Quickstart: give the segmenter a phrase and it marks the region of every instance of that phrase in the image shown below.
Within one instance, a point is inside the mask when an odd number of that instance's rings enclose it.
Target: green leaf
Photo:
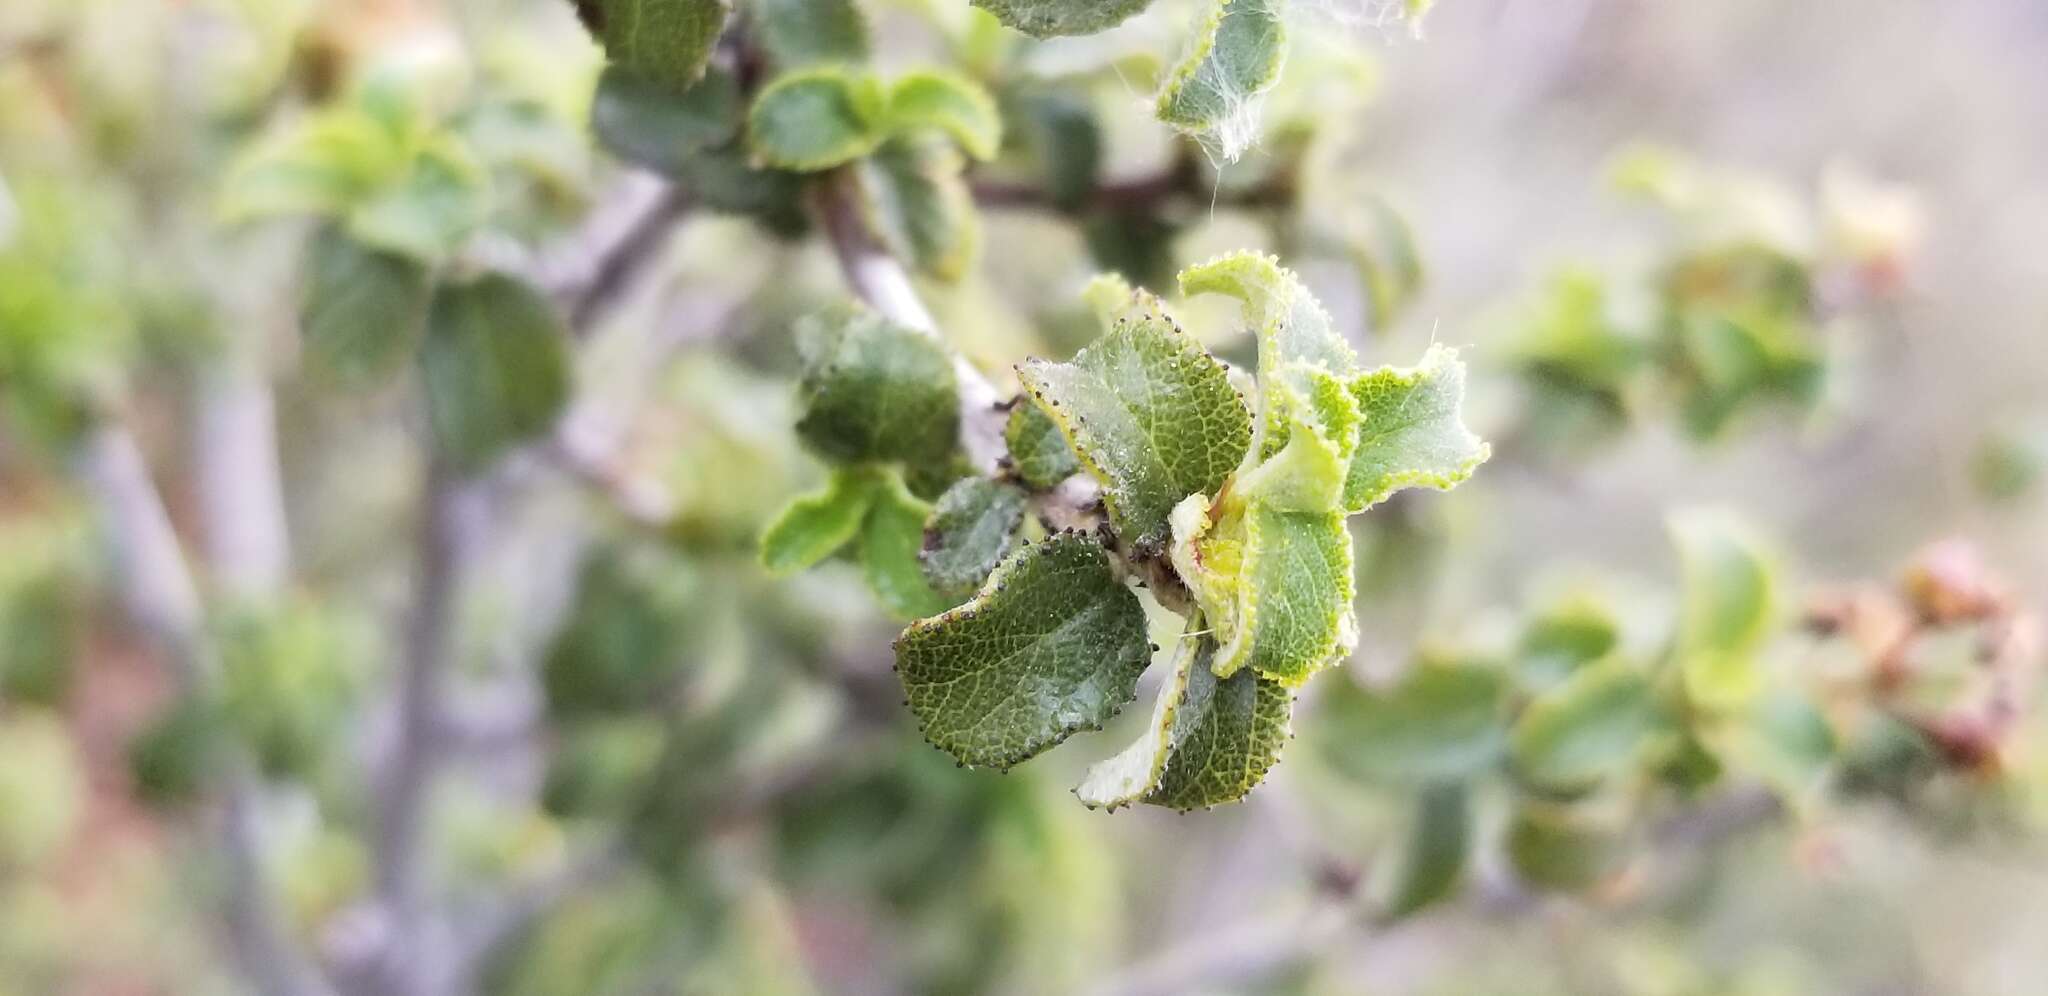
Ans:
[[[820,67],[787,74],[774,81],[757,96],[748,115],[749,145],[760,160],[772,166],[803,172],[822,171],[870,154],[884,137],[885,96],[874,78],[837,67]]]
[[[909,491],[900,472],[893,468],[884,471],[874,491],[875,499],[860,533],[860,557],[870,587],[892,617],[904,620],[920,618],[942,611],[956,602],[941,595],[927,581],[920,560],[925,525],[933,509]]]
[[[895,81],[889,93],[887,111],[889,129],[895,132],[931,128],[947,133],[970,157],[984,161],[994,158],[1002,145],[1002,120],[994,100],[979,83],[954,73],[932,70],[908,73]]]
[[[1385,367],[1361,375],[1351,384],[1364,422],[1343,494],[1346,511],[1358,513],[1403,489],[1418,486],[1447,490],[1464,480],[1490,456],[1490,447],[1463,425],[1461,415],[1466,369],[1452,348],[1432,345],[1419,366],[1408,368]]]
[[[901,461],[917,466],[948,464],[958,445],[957,387],[952,363],[943,346],[931,336],[892,323],[862,308],[835,308],[799,322],[796,338],[805,363],[800,385],[801,417],[796,428],[801,439],[822,458],[842,463]]]
[[[225,724],[217,703],[206,697],[190,695],[177,699],[139,731],[126,747],[127,761],[136,794],[146,802],[160,806],[175,806],[194,801],[205,789],[214,773],[222,770]]]
[[[1628,384],[1651,357],[1647,345],[1614,324],[1608,314],[1607,292],[1598,274],[1568,269],[1552,276],[1527,330],[1520,335],[1510,350],[1515,362],[1532,381],[1569,395],[1583,397],[1600,407],[1617,412],[1626,410]]]
[[[1451,895],[1459,885],[1468,860],[1473,830],[1469,787],[1459,782],[1426,785],[1417,794],[1408,836],[1394,862],[1381,866],[1388,871],[1375,885],[1381,917],[1388,921],[1411,915]]]
[[[973,5],[990,12],[1004,25],[1038,38],[1098,33],[1118,25],[1149,6],[1153,0],[972,0]]]
[[[21,520],[30,525],[0,533],[0,549],[8,550],[8,561],[0,564],[0,642],[0,697],[11,703],[61,707],[74,683],[85,630],[84,587],[70,569],[58,561],[52,540],[44,532],[48,525],[32,517]]]
[[[361,647],[348,639],[351,630],[311,601],[289,601],[276,606],[232,608],[216,613],[209,626],[219,661],[217,690],[222,719],[247,748],[261,771],[269,777],[304,781],[340,750],[353,712]]]
[[[602,44],[610,62],[679,92],[699,80],[731,12],[732,0],[575,0],[580,17]]]
[[[927,138],[894,138],[884,143],[874,154],[861,160],[856,167],[863,195],[861,204],[870,226],[891,252],[931,277],[955,283],[969,272],[980,245],[979,216],[963,174],[964,162],[958,153],[941,139]]]
[[[972,594],[1014,547],[1027,510],[1027,495],[1018,486],[972,475],[957,482],[940,497],[925,528],[921,560],[926,578],[934,589],[956,601]]]
[[[673,555],[654,545],[596,547],[584,556],[576,582],[574,600],[542,659],[541,680],[549,715],[556,719],[660,713],[672,698],[691,654],[686,643],[697,618],[693,610],[704,596],[697,578],[686,571]]]
[[[1148,316],[1123,322],[1065,364],[1032,359],[1016,368],[1024,388],[1061,430],[1088,470],[1103,484],[1109,514],[1124,541],[1141,550],[1162,548],[1169,535],[1167,518],[1177,503],[1190,494],[1214,494],[1241,460],[1250,441],[1250,417],[1225,368],[1164,317]]]
[[[1489,769],[1502,758],[1506,745],[1507,681],[1498,669],[1484,664],[1455,662],[1433,663],[1426,660],[1415,664],[1400,682],[1382,691],[1367,690],[1351,682],[1340,682],[1323,696],[1310,729],[1312,748],[1338,772],[1379,783],[1405,784],[1467,780]]]
[[[1583,666],[1606,657],[1620,644],[1619,622],[1605,603],[1588,596],[1578,596],[1554,605],[1530,621],[1521,639],[1518,650],[1518,676],[1524,685],[1539,691],[1553,687]]]
[[[796,234],[808,224],[803,208],[803,178],[799,174],[773,169],[757,169],[749,160],[742,131],[746,112],[734,74],[714,66],[694,85],[679,93],[614,66],[603,73],[591,110],[591,126],[599,141],[620,158],[670,176],[707,210],[752,216],[779,234]]]
[[[680,185],[708,210],[750,217],[775,233],[788,237],[803,233],[810,223],[805,211],[805,176],[781,169],[757,168],[751,163],[743,142],[737,141],[690,156],[675,165],[673,174]]]
[[[1235,161],[1251,143],[1256,100],[1278,81],[1286,54],[1286,27],[1280,15],[1278,0],[1218,0],[1191,51],[1172,69],[1155,104],[1158,119],[1200,137],[1226,161]]]
[[[860,531],[874,500],[875,482],[873,474],[858,468],[835,468],[824,490],[796,498],[780,512],[761,537],[761,561],[770,572],[786,574],[804,570],[826,559],[851,542]]]
[[[973,600],[939,616],[913,623],[896,642],[897,665],[911,707],[929,741],[966,764],[1006,768],[1057,744],[1079,729],[1098,729],[1134,696],[1136,682],[1149,658],[1146,615],[1136,595],[1117,578],[1100,543],[1087,535],[1064,533],[1018,551],[992,574]]]
[[[425,319],[430,291],[426,270],[412,260],[365,246],[331,224],[317,231],[308,248],[304,296],[300,312],[301,335],[308,364],[336,383],[351,388],[372,387],[385,382],[416,348]]]
[[[1057,424],[1034,403],[1014,404],[1006,422],[1004,435],[1009,465],[1026,485],[1036,490],[1049,490],[1081,470],[1081,464]]]
[[[355,206],[346,219],[349,234],[369,245],[432,265],[444,259],[484,222],[491,205],[487,171],[459,143],[449,139],[428,144],[417,154],[405,175],[370,199]]]
[[[440,451],[460,467],[474,471],[516,444],[539,435],[551,427],[567,402],[571,374],[564,344],[566,334],[549,301],[539,291],[512,276],[493,273],[469,281],[442,283],[433,294],[421,356],[431,427]]]
[[[285,132],[256,146],[228,171],[219,210],[230,223],[284,215],[340,216],[406,171],[409,154],[402,141],[373,116],[356,107],[341,107],[315,115]]]
[[[1823,784],[1837,757],[1836,735],[1817,705],[1806,696],[1782,691],[1757,698],[1730,723],[1715,724],[1701,731],[1717,756],[1727,757],[1771,787],[1788,806],[1795,810],[1811,806],[1817,788]]]
[[[854,0],[753,0],[753,23],[759,43],[777,69],[789,69],[816,63],[863,63],[869,58],[870,34],[867,19]]]
[[[1561,686],[1535,699],[1516,723],[1510,739],[1510,755],[1516,774],[1529,786],[1554,794],[1571,795],[1587,791],[1606,778],[1632,766],[1656,718],[1649,680],[1626,661],[1617,660],[1581,669]]]
[[[1593,887],[1620,871],[1627,859],[1626,838],[1613,821],[1579,807],[1531,799],[1523,801],[1514,814],[1507,831],[1506,848],[1515,871],[1526,884],[1543,889],[1579,892]]]
[[[1179,282],[1183,295],[1218,293],[1242,301],[1245,319],[1253,329],[1258,346],[1258,368],[1262,378],[1293,368],[1318,368],[1339,376],[1349,376],[1357,365],[1356,353],[1335,328],[1330,316],[1293,272],[1280,266],[1276,258],[1252,252],[1229,253],[1180,272]],[[1283,409],[1275,404],[1266,414],[1262,424],[1265,435],[1261,456],[1276,450],[1287,440]]]
[[[742,99],[735,76],[721,69],[711,69],[699,81],[681,93],[630,71],[613,65],[602,72],[591,108],[591,128],[599,142],[619,158],[672,176],[682,172],[691,158],[738,138],[743,117]]]
[[[1690,702],[1710,710],[1734,709],[1746,704],[1760,689],[1764,680],[1757,655],[1775,627],[1775,574],[1771,557],[1762,544],[1743,524],[1724,514],[1694,510],[1673,515],[1668,525],[1679,554],[1683,589],[1676,653]]]
[[[1185,811],[1236,801],[1258,786],[1291,736],[1292,693],[1285,686],[1247,671],[1228,678],[1217,678],[1213,667],[1189,667],[1183,699],[1172,717],[1169,759],[1156,787],[1143,798],[1146,803]]]
[[[549,753],[548,765],[540,793],[540,805],[545,812],[554,817],[616,817],[633,805],[638,794],[646,789],[662,753],[664,730],[663,721],[643,715],[575,723],[558,734],[554,750]]]

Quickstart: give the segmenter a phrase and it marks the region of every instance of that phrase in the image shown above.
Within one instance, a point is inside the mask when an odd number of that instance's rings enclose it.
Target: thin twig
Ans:
[[[459,557],[459,498],[445,468],[432,471],[419,566],[421,596],[408,637],[407,676],[401,713],[401,744],[394,757],[391,790],[399,794],[380,833],[380,896],[387,915],[398,918],[378,927],[384,947],[379,960],[388,965],[418,928],[417,868],[422,797],[433,766],[457,744],[438,741],[451,718],[442,698],[439,675],[452,633],[453,566]],[[539,278],[566,310],[571,338],[585,342],[613,307],[643,279],[692,205],[687,193],[662,181],[637,180],[543,263]],[[615,841],[540,878],[513,886],[495,912],[453,941],[454,950],[401,982],[413,991],[472,992],[482,974],[503,951],[556,908],[608,880],[626,866],[623,840]],[[576,478],[612,496],[630,520],[658,527],[673,513],[673,499],[659,482],[628,477],[618,465],[620,402],[615,393],[580,400],[533,451]],[[722,327],[736,306],[726,306],[705,315],[670,320],[649,350],[659,359],[703,328]],[[513,717],[529,732],[539,716]],[[376,984],[393,985],[395,977],[386,969]]]
[[[268,379],[252,360],[231,360],[210,376],[197,406],[195,459],[207,565],[214,590],[234,598],[268,604],[275,601],[290,580],[290,558],[276,436],[273,392]]]
[[[1122,214],[1151,214],[1177,203],[1203,208],[1219,206],[1253,209],[1285,208],[1296,202],[1297,190],[1290,172],[1278,170],[1272,178],[1252,186],[1211,189],[1211,177],[1203,172],[1195,155],[1182,154],[1160,171],[1145,176],[1099,183],[1081,197],[1063,200],[1041,186],[978,176],[970,182],[976,204],[984,207],[1028,209],[1076,214],[1103,212]]]
[[[443,714],[442,700],[445,675],[454,644],[454,618],[463,556],[465,525],[475,498],[455,469],[438,457],[431,457],[424,484],[418,529],[412,614],[406,625],[397,704],[397,738],[381,781],[373,850],[375,872],[374,893],[390,942],[369,968],[386,992],[413,992],[419,978],[409,946],[418,943],[423,923],[420,869],[426,795],[441,756],[436,731]]]
[[[609,310],[661,254],[675,225],[689,213],[692,202],[686,191],[677,186],[667,186],[608,246],[594,256],[595,263],[586,281],[571,294],[567,314],[572,333],[580,338],[589,335]]]

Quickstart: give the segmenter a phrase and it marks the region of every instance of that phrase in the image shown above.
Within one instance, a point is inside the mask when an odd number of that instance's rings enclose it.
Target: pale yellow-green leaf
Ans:
[[[936,129],[950,136],[966,154],[978,160],[992,160],[1001,146],[1003,130],[1002,121],[994,100],[981,84],[954,73],[938,70],[923,70],[903,75],[892,84],[887,100],[887,127],[896,132],[919,129]]]
[[[1773,557],[1745,525],[1724,513],[1695,510],[1672,515],[1668,526],[1679,555],[1683,588],[1676,652],[1690,702],[1710,710],[1735,710],[1750,700],[1762,687],[1763,675],[1758,655],[1774,628],[1776,615]]]
[[[858,546],[862,565],[871,590],[893,618],[904,620],[915,619],[942,611],[955,602],[935,591],[926,577],[919,556],[923,545],[924,527],[932,507],[910,492],[899,469],[883,469],[874,490],[874,499],[860,533]]]
[[[875,475],[864,468],[836,468],[823,490],[795,498],[774,519],[761,537],[760,552],[763,565],[774,573],[790,573],[807,569],[839,551],[856,537],[874,501]]]
[[[1362,426],[1344,489],[1344,505],[1348,512],[1361,512],[1402,489],[1420,486],[1446,491],[1469,477],[1490,456],[1491,448],[1464,425],[1461,412],[1466,370],[1453,348],[1432,345],[1418,366],[1405,368],[1385,367],[1360,374],[1352,383]]]

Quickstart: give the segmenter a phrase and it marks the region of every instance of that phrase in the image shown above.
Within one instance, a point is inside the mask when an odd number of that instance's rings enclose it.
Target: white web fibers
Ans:
[[[1381,42],[1391,42],[1403,36],[1419,39],[1422,35],[1424,14],[1430,3],[1417,4],[1409,0],[1291,0],[1293,9],[1311,19],[1362,35],[1376,35]]]
[[[1278,76],[1287,59],[1287,49],[1308,39],[1329,39],[1333,26],[1339,34],[1356,35],[1359,42],[1391,43],[1403,37],[1420,38],[1422,12],[1429,5],[1415,0],[1237,0],[1233,6],[1242,5],[1266,16],[1256,19],[1262,23],[1285,23],[1287,37],[1278,54],[1281,66],[1268,75],[1256,47],[1231,44],[1229,24],[1208,57],[1211,64],[1189,85],[1203,101],[1219,108],[1208,129],[1194,134],[1210,164],[1219,168],[1238,161],[1261,137],[1261,112],[1268,86],[1248,89],[1242,81]],[[1187,44],[1200,45],[1198,37]]]
[[[1265,94],[1284,71],[1290,39],[1283,38],[1277,53],[1269,53],[1231,37],[1233,31],[1248,33],[1258,30],[1226,22],[1213,48],[1206,57],[1209,64],[1190,85],[1203,100],[1219,108],[1208,129],[1195,136],[1213,167],[1236,162],[1260,137],[1261,112]],[[1281,24],[1288,12],[1285,0],[1235,0],[1231,8],[1255,10],[1261,16],[1242,23]],[[1243,81],[1264,79],[1263,86],[1248,88]],[[1276,59],[1278,64],[1268,67],[1268,59]],[[1189,44],[1201,44],[1198,38]]]

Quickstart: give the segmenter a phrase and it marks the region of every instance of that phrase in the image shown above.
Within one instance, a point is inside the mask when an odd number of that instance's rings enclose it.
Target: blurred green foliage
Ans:
[[[1402,79],[1402,114],[1370,112],[1381,60],[1355,24],[1414,23],[1429,5],[1258,0],[650,0],[402,2],[19,0],[0,12],[0,992],[238,992],[222,918],[235,866],[221,823],[240,773],[283,935],[314,962],[341,967],[379,891],[378,820],[415,589],[412,495],[444,473],[469,504],[420,855],[431,945],[487,927],[537,885],[572,884],[486,951],[475,988],[494,993],[1074,992],[1143,973],[1155,948],[1204,966],[1304,900],[1350,918],[1335,942],[1287,930],[1279,966],[1183,988],[1316,993],[1389,988],[1471,992],[1944,991],[1950,953],[1899,932],[1947,915],[1989,941],[2027,927],[1954,914],[2012,890],[2039,818],[2038,619],[2026,597],[1954,545],[1930,548],[1895,582],[1815,589],[1750,521],[1804,542],[1776,511],[1675,517],[1659,576],[1543,593],[1509,614],[1479,608],[1559,544],[1518,530],[1557,502],[1513,467],[1441,506],[1389,493],[1462,480],[1480,451],[1459,420],[1468,378],[1437,342],[1431,269],[1473,287],[1444,193],[1384,169],[1441,108]],[[1827,415],[1898,311],[1923,224],[1910,193],[1832,170],[1809,198],[1775,181],[1641,149],[1618,158],[1611,179],[1661,226],[1643,258],[1557,272],[1504,337],[1470,344],[1472,417],[1515,466],[1548,445],[1578,455],[1652,420],[1731,449],[1772,414]],[[210,408],[244,377],[270,391],[295,573],[275,591],[237,592],[220,542]],[[123,622],[137,569],[83,442],[128,431],[200,596],[202,676],[184,688],[148,615]],[[2043,450],[2023,397],[2007,419],[1969,411],[1969,477],[2013,534],[1995,558],[2021,571]],[[999,702],[1028,701],[1025,744],[985,755],[941,737],[960,756],[1001,764],[1073,735],[1083,745],[1005,774],[964,769],[911,730],[974,725],[955,674],[969,662]],[[553,266],[651,174],[685,219],[644,239],[627,287]],[[929,306],[944,341],[848,297],[823,246],[854,228]],[[980,467],[958,417],[969,370],[993,372],[1004,455]],[[1624,543],[1650,487],[1566,494]],[[1625,62],[1644,24],[1596,7],[1597,52]],[[1089,813],[1142,800],[1182,809],[1237,799],[1263,781],[1250,806],[1201,816]],[[890,673],[890,619],[917,619],[908,679]],[[1157,649],[1158,705],[1118,716]],[[1888,558],[1867,497],[1839,512]],[[1525,200],[1546,195],[1538,156],[1512,163]],[[1145,294],[1223,246],[1179,296]],[[1682,463],[1665,494],[1716,491]]]

